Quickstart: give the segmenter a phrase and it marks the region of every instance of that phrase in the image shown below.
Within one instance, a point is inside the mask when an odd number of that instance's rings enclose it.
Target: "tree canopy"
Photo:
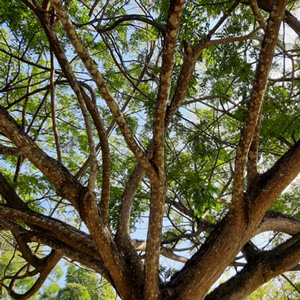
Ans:
[[[123,0],[63,0],[0,0],[0,209],[1,249],[0,281],[3,292],[15,299],[27,299],[36,294],[62,259],[78,263],[108,281],[122,300],[244,299],[269,280],[288,271],[293,271],[296,279],[300,268],[300,189],[296,179],[300,169],[300,39],[299,1],[275,0],[224,1],[220,0]],[[59,299],[98,299],[92,287],[98,279],[69,266],[66,286],[62,289],[53,288]],[[291,294],[297,293],[297,287],[292,281],[287,284]],[[224,281],[222,275],[229,272],[230,276]],[[261,290],[250,298],[260,297]]]

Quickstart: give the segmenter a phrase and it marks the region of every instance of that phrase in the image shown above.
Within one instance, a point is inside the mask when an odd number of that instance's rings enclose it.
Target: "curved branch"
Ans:
[[[96,28],[99,33],[104,33],[112,30],[115,28],[120,24],[127,21],[139,21],[150,25],[154,27],[161,33],[165,32],[164,31],[164,27],[160,24],[157,22],[142,15],[125,15],[127,16],[122,16],[114,18],[117,20],[112,24],[110,25],[106,25],[100,28]],[[92,21],[94,22],[98,22],[98,19],[94,20]],[[90,21],[89,25],[91,23]]]
[[[128,299],[136,300],[139,298],[138,294],[142,291],[132,288],[136,287],[137,281],[136,283],[137,276],[142,276],[142,274],[131,274],[129,276],[124,259],[113,240],[109,230],[103,223],[98,211],[98,206],[95,200],[95,193],[88,192],[82,200],[81,207],[81,214],[86,225],[89,230],[97,248],[106,265],[119,293],[123,298]]]
[[[184,263],[185,263],[189,260],[186,257],[175,254],[173,250],[169,248],[165,247],[161,247],[160,250],[160,254],[172,260]],[[142,240],[132,240],[132,243],[137,251],[146,251],[147,246],[147,242]]]
[[[140,293],[134,288],[129,288],[136,284],[132,278],[126,274],[127,271],[124,260],[114,242],[110,232],[101,218],[98,211],[97,200],[95,194],[85,189],[84,192],[80,194],[81,198],[80,205],[76,206],[80,213],[81,218],[83,219],[89,230],[97,248],[98,253],[100,253],[102,258],[106,261],[106,266],[117,289],[120,294],[131,299],[137,299],[137,293]],[[83,61],[87,64],[87,68],[98,84],[103,84],[100,88],[109,99],[106,99],[112,107],[110,107],[116,114],[116,110],[117,105],[112,97],[95,65],[82,45],[72,26],[68,17],[60,1],[53,0],[52,4],[56,7],[56,11],[62,13],[63,17],[62,21],[66,27],[66,31],[70,34],[70,39],[74,44],[74,48],[81,54],[83,54]],[[47,19],[44,13],[40,11],[36,11],[58,60],[72,88],[79,99],[84,99],[79,85],[55,33],[51,28]],[[134,143],[133,148],[137,151],[137,155],[141,160],[144,167],[153,175],[154,170],[148,159],[145,159],[143,154],[138,146],[129,138],[130,141]],[[128,127],[122,114],[117,114],[116,118],[126,132],[123,136],[132,137],[131,132],[127,131]]]
[[[189,260],[188,259],[187,257],[178,255],[173,252],[175,251],[171,251],[173,250],[165,247],[162,247],[160,251],[161,254],[165,257],[178,262],[185,263]]]
[[[89,103],[89,99],[84,99],[86,98],[81,91],[81,95],[83,96],[78,98],[80,105],[85,124],[87,134],[87,138],[89,147],[89,152],[91,159],[91,169],[90,174],[88,180],[88,189],[92,191],[96,190],[95,189],[98,173],[98,163],[96,155],[96,148],[93,135],[93,130],[90,119],[88,114],[87,103]]]
[[[112,283],[112,280],[96,251],[95,250],[93,255],[90,255],[80,250],[77,245],[73,247],[52,236],[48,234],[44,231],[39,232],[37,231],[28,231],[23,228],[15,223],[4,218],[0,217],[0,223],[1,227],[11,231],[14,230],[25,236],[28,242],[35,242],[46,245],[50,247],[55,250],[59,251],[72,260],[77,261],[82,264],[94,270],[106,278],[110,282]],[[69,237],[72,237],[72,234],[69,234]]]
[[[285,19],[284,19],[289,26],[298,34],[299,37],[300,35],[300,21],[292,14],[288,11],[286,11]]]
[[[268,231],[276,231],[285,233],[290,235],[294,235],[298,233],[300,230],[300,220],[289,216],[284,215],[283,213],[277,212],[269,211],[262,220],[260,224],[256,230],[254,234],[255,235]]]
[[[182,104],[184,98],[188,89],[191,78],[198,58],[201,53],[200,47],[202,50],[206,45],[209,46],[211,45],[209,41],[211,36],[218,28],[217,25],[210,33],[210,35],[203,39],[196,48],[197,51],[194,50],[190,44],[186,43],[184,49],[184,58],[183,62],[177,82],[175,92],[170,104],[167,109],[164,123],[165,123],[164,131],[166,131],[173,117]],[[135,174],[130,177],[125,187],[124,196],[128,201],[126,199],[126,205],[127,209],[131,206],[135,194],[140,181],[141,181],[145,174],[144,170],[139,163],[134,171]],[[226,15],[220,20],[219,25],[220,26],[228,16],[236,7],[240,1],[236,1],[228,11]],[[148,147],[147,156],[150,160],[153,154],[152,153],[153,141]],[[130,210],[128,210],[127,217],[121,220],[129,220],[130,214]],[[122,225],[126,222],[119,222],[120,227],[118,228],[123,229]],[[126,223],[128,226],[129,222]],[[127,226],[128,230],[130,228]]]
[[[61,151],[59,139],[59,134],[57,126],[56,116],[55,99],[55,76],[54,78],[55,72],[55,65],[54,54],[52,50],[50,48],[50,57],[51,69],[49,77],[50,85],[50,90],[51,106],[51,110],[52,124],[55,142],[56,147],[57,159],[59,163],[62,163]]]
[[[298,19],[291,13],[287,10],[286,9],[284,19],[289,26],[299,35],[300,35],[300,23]],[[270,12],[272,9],[272,1],[266,0],[257,0],[258,7],[268,12]],[[290,0],[287,2],[291,2],[294,0]]]
[[[42,263],[42,259],[38,258],[35,254],[33,254],[31,249],[27,244],[26,236],[23,235],[18,232],[20,231],[13,229],[11,229],[11,231],[17,243],[18,247],[18,249],[22,254],[23,259],[27,261],[26,262],[35,268],[38,269],[39,267]]]
[[[23,294],[19,294],[14,291],[13,289],[14,281],[16,280],[12,280],[10,285],[7,289],[10,296],[14,299],[24,300],[27,299],[33,295],[38,291],[45,281],[50,273],[62,257],[62,254],[58,251],[52,250],[52,252],[43,260],[43,264],[42,267],[38,268],[39,276],[35,283],[33,285],[28,291]]]
[[[101,195],[100,210],[103,220],[106,225],[108,224],[109,204],[110,194],[110,153],[107,135],[105,128],[99,113],[96,105],[96,101],[91,101],[83,89],[82,93],[88,110],[92,117],[97,130],[100,141],[101,152],[102,156],[102,180]],[[88,85],[83,85],[89,89],[93,99],[95,99],[95,96],[91,89]]]
[[[264,30],[266,29],[267,25],[263,17],[260,12],[258,7],[257,0],[249,0],[249,3],[252,10],[255,18],[256,20]]]
[[[77,208],[78,204],[77,202],[80,196],[83,191],[83,187],[65,167],[56,160],[49,156],[39,148],[35,142],[25,133],[22,130],[12,117],[8,113],[1,105],[0,107],[0,129],[18,148],[21,154],[29,159],[54,185],[58,194],[67,199]]]
[[[3,205],[0,205],[0,216],[14,221],[15,222],[22,221],[26,223],[29,227],[33,227],[35,230],[43,232],[50,235],[59,240],[72,247],[77,248],[81,251],[91,256],[97,257],[97,259],[101,259],[92,240],[90,236],[83,232],[67,224],[53,218],[44,216],[34,212],[28,210],[26,211],[21,211],[17,209],[7,207]]]

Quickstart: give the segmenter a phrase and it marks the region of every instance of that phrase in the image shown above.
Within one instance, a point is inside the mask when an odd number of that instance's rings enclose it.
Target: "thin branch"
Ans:
[[[300,289],[297,285],[292,282],[293,281],[289,279],[285,274],[281,274],[281,278],[282,277],[296,290],[294,291],[297,291],[299,295],[300,293]]]
[[[31,65],[40,69],[42,69],[46,71],[50,71],[51,69],[49,68],[38,64],[30,61],[24,58],[24,55],[21,57],[18,56],[5,50],[1,48],[0,47],[0,52],[1,52],[11,57],[16,59],[29,65]],[[1,89],[0,92],[2,91]],[[58,73],[60,73],[59,71]]]
[[[97,109],[96,102],[92,102],[84,91],[82,90],[86,105],[92,117],[97,130],[100,141],[101,152],[102,154],[102,178],[101,195],[100,210],[103,221],[108,226],[109,209],[110,189],[110,154],[108,141],[107,136],[104,125],[100,117],[100,115]],[[92,95],[92,99],[95,98],[93,91],[90,91]],[[94,151],[97,152],[97,146]],[[90,156],[91,160],[92,162],[92,156]]]
[[[98,163],[96,155],[96,150],[93,136],[93,132],[86,105],[86,103],[90,100],[84,101],[84,95],[78,99],[80,104],[80,105],[83,117],[84,117],[86,130],[88,138],[89,149],[89,153],[91,158],[91,170],[90,175],[88,181],[88,189],[92,191],[95,189],[98,173]]]
[[[205,48],[209,47],[214,46],[231,43],[248,40],[254,39],[255,38],[255,34],[262,28],[260,27],[254,29],[248,34],[243,36],[233,37],[224,38],[220,39],[216,39],[208,41],[205,44]]]
[[[211,95],[205,96],[198,98],[192,97],[193,100],[185,101],[182,104],[182,106],[191,104],[199,102],[202,102],[206,100],[222,99],[226,99],[225,100],[233,105],[233,109],[234,108],[236,107],[242,110],[246,111],[249,110],[245,107],[238,104],[233,101],[226,95],[225,95],[219,94],[221,95]]]
[[[50,79],[50,88],[51,106],[51,110],[52,122],[53,130],[55,141],[57,157],[59,163],[62,163],[62,159],[61,154],[59,139],[59,135],[57,127],[56,119],[55,102],[55,90],[54,77],[55,63],[53,51],[50,48],[50,60],[51,64]]]
[[[151,25],[157,29],[160,33],[164,33],[164,29],[162,25],[155,21],[149,18],[142,15],[127,15],[125,16],[121,16],[116,18],[116,20],[113,24],[109,25],[106,25],[102,27],[98,27],[97,30],[100,33],[104,33],[112,30],[118,26],[120,24],[127,21],[138,21]],[[98,21],[97,19],[94,21]]]
[[[137,143],[128,125],[113,96],[108,89],[104,80],[102,76],[98,70],[98,66],[93,60],[83,45],[75,30],[73,25],[62,4],[59,0],[52,0],[52,3],[55,8],[61,23],[65,30],[77,53],[97,85],[99,90],[107,104],[112,114],[116,120],[123,135],[130,149],[145,169],[147,173],[150,178],[156,178],[156,172],[152,165],[146,157],[143,151]]]
[[[117,242],[121,245],[126,242],[121,240],[124,239],[129,240],[130,222],[130,217],[133,200],[137,189],[145,173],[144,169],[138,164],[130,176],[126,185],[123,193],[118,221],[117,227],[116,238]],[[145,63],[138,80],[136,87],[140,85],[145,74],[147,70],[149,63],[154,51],[153,45],[151,45],[150,51],[146,57]],[[147,156],[149,160],[152,156],[153,146],[152,142],[148,147],[146,152],[146,156]],[[132,99],[133,95],[126,100],[126,101],[122,108],[123,112]],[[111,123],[109,129],[113,127]],[[135,88],[134,93],[137,92]]]

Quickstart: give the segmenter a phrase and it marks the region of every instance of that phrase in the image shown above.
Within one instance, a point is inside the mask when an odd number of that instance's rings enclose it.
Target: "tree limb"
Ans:
[[[78,207],[77,201],[83,190],[83,188],[79,182],[73,177],[66,168],[57,161],[49,156],[38,147],[35,142],[32,141],[28,135],[23,132],[19,126],[3,107],[0,106],[0,129],[18,148],[21,154],[29,159],[54,185],[58,194],[67,199],[73,204],[75,208]]]
[[[291,269],[296,266],[300,259],[300,231],[299,233],[284,243],[283,243],[271,251],[261,252],[256,255],[237,275],[222,284],[206,297],[205,300],[236,300],[243,299],[260,286],[272,278],[282,273]]]
[[[294,235],[298,233],[300,230],[300,220],[294,218],[278,212],[268,211],[265,215],[260,224],[257,228],[254,234],[255,235],[256,235],[263,232],[270,231],[276,231],[285,233],[290,235]]]
[[[251,97],[250,107],[248,111],[247,118],[242,131],[240,141],[237,149],[233,184],[232,207],[232,211],[235,216],[237,221],[244,222],[247,220],[247,203],[245,203],[243,194],[246,162],[255,131],[262,111],[262,107],[269,74],[272,62],[272,59],[274,52],[281,23],[285,11],[286,1],[282,1],[279,3],[275,3],[269,19],[267,25],[266,31],[262,45],[259,61],[256,71],[256,75]]]
[[[106,25],[102,27],[98,27],[97,30],[100,33],[104,33],[112,30],[118,26],[120,24],[127,21],[139,21],[150,25],[154,27],[161,33],[165,32],[164,31],[164,29],[162,25],[157,22],[156,21],[144,16],[140,15],[127,15],[125,16],[121,16],[114,18],[116,19],[114,23],[109,25],[107,23]],[[92,22],[99,21],[97,20],[96,20]]]
[[[166,184],[164,160],[164,148],[165,118],[172,78],[174,62],[174,57],[176,46],[184,4],[184,0],[173,0],[170,4],[167,26],[164,43],[164,47],[162,59],[161,73],[160,82],[158,90],[153,128],[153,159],[155,167],[157,171],[157,177],[152,179],[150,176],[152,190],[151,195],[149,223],[148,234],[148,239],[145,262],[144,297],[150,300],[154,300],[159,298],[159,258],[162,229],[162,221],[166,192]]]

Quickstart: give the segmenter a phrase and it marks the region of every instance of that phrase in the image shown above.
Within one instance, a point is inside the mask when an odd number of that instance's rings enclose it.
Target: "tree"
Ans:
[[[113,286],[121,298],[133,300],[144,299],[244,299],[267,281],[287,271],[299,271],[300,250],[299,189],[291,184],[300,171],[299,64],[299,44],[300,24],[297,18],[297,1],[277,0],[221,1],[196,0],[148,1],[23,0],[1,1],[0,12],[1,25],[0,50],[1,63],[0,150],[1,155],[0,182],[0,223],[3,237],[14,249],[2,268],[1,286],[15,299],[27,299],[38,291],[50,273],[62,258],[77,262],[102,276]],[[60,294],[63,299],[73,292],[88,299],[91,295],[80,284],[72,282]],[[214,285],[229,267],[232,277],[221,284]],[[166,259],[181,262],[168,269]],[[26,278],[31,279],[31,285],[17,285]],[[142,226],[147,226],[147,233],[143,234]]]
[[[291,300],[295,299],[299,299],[299,292],[300,294],[299,283],[298,286],[292,283],[289,278],[284,278],[288,280],[285,283],[281,280],[276,279],[277,283],[273,280],[267,283],[261,287],[255,292],[251,294],[252,295],[247,298],[248,300],[252,300],[277,299],[291,299]]]
[[[62,289],[59,293],[60,297],[62,297],[58,299],[65,299],[63,295],[65,295],[71,290],[70,287],[75,286],[79,291],[79,287],[82,290],[86,290],[88,294],[88,299],[95,300],[113,300],[116,298],[112,288],[107,281],[103,280],[103,278],[99,278],[95,273],[81,268],[77,268],[73,265],[69,265],[66,277],[66,287]],[[74,295],[73,297],[65,298],[68,299],[74,299]],[[83,299],[81,296],[77,299]]]

